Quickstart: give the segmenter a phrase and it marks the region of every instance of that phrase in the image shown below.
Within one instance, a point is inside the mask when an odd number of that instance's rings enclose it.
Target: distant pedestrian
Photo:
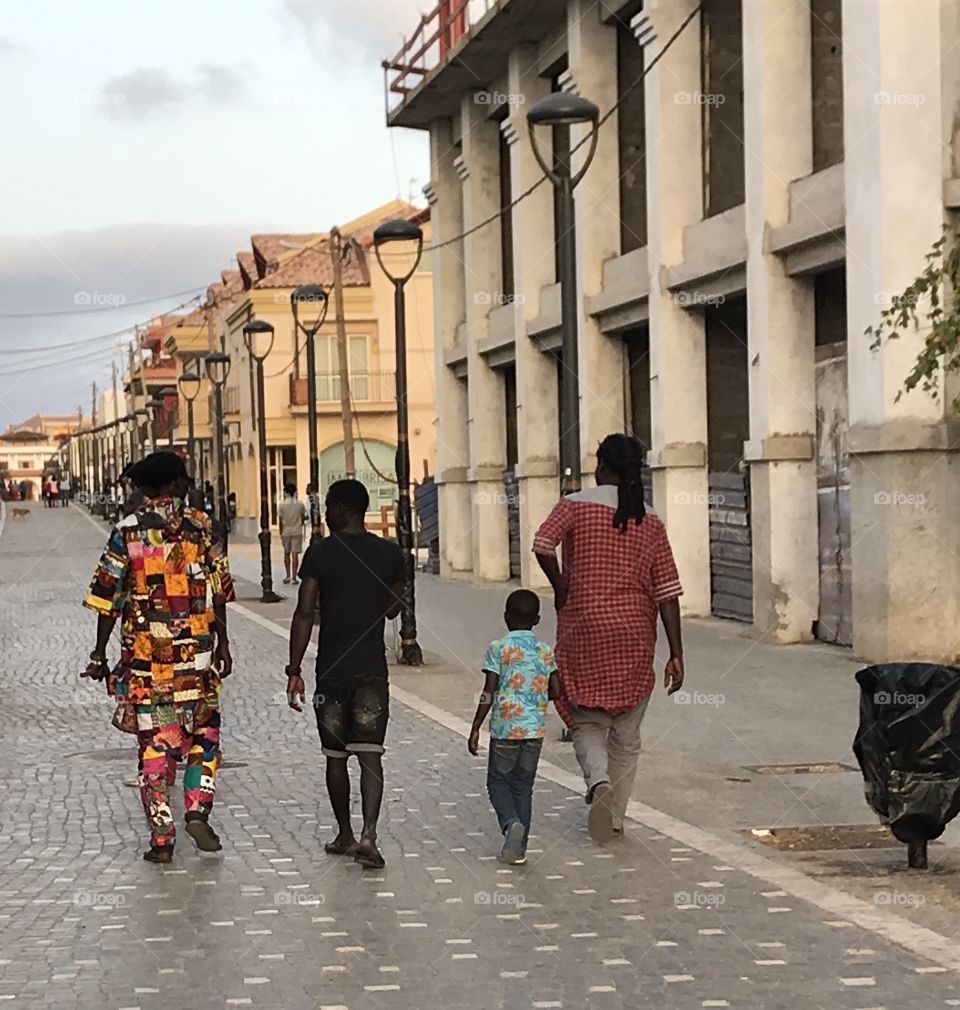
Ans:
[[[313,699],[323,755],[326,759],[326,785],[339,829],[337,837],[325,845],[326,853],[351,856],[365,868],[381,868],[385,863],[377,845],[377,828],[383,793],[382,757],[389,712],[388,670],[384,642],[385,619],[398,615],[404,578],[404,558],[397,544],[365,530],[364,520],[370,496],[362,483],[352,479],[334,481],[326,496],[326,517],[331,535],[311,542],[300,569],[301,586],[291,629],[287,687],[288,705],[300,712],[306,696],[301,664],[312,633],[315,611],[319,604],[320,622],[316,692]],[[359,760],[363,823],[360,841],[355,838],[351,822],[348,758],[355,754]]]
[[[664,524],[645,508],[641,475],[645,450],[636,438],[614,433],[603,440],[597,451],[596,487],[566,496],[557,504],[534,536],[534,552],[554,591],[557,616],[556,651],[563,691],[556,708],[572,730],[574,748],[586,782],[590,832],[595,841],[606,842],[621,832],[641,749],[640,727],[656,680],[653,668],[658,610],[671,648],[664,681],[670,695],[681,688],[684,678],[679,601],[682,589]],[[556,556],[556,547],[562,546],[563,569]]]
[[[496,812],[504,839],[500,856],[502,863],[517,864],[525,862],[531,824],[533,790],[545,729],[548,699],[559,695],[560,684],[551,648],[537,639],[533,632],[540,619],[540,598],[530,590],[519,589],[508,595],[504,615],[508,634],[490,644],[484,660],[485,682],[468,740],[470,754],[478,754],[480,729],[492,708],[487,780],[489,798]]]
[[[137,508],[118,522],[101,558],[84,604],[98,614],[96,645],[83,676],[107,682],[108,692],[118,701],[113,725],[138,735],[141,797],[151,833],[151,844],[143,858],[153,863],[171,862],[176,832],[170,804],[170,788],[175,780],[178,760],[186,760],[183,788],[187,832],[202,851],[219,851],[221,843],[209,823],[220,756],[220,688],[233,669],[226,627],[226,604],[234,598],[229,569],[207,516],[183,504],[189,481],[182,458],[174,452],[156,452],[131,467],[127,474],[143,498]],[[105,649],[118,618],[122,621],[121,661],[113,672],[107,664]]]
[[[27,501],[30,497],[30,485],[26,480],[22,480],[19,484],[18,491],[19,489],[20,500]]]
[[[60,494],[60,483],[57,475],[51,475],[48,487],[48,505],[51,507],[58,507]]]
[[[62,507],[66,507],[71,499],[72,490],[71,479],[69,473],[65,472],[60,481],[60,499]]]
[[[298,575],[300,556],[303,549],[303,529],[307,519],[307,510],[303,502],[297,499],[296,485],[289,483],[284,486],[284,498],[278,508],[279,531],[284,554],[285,584],[299,585]]]

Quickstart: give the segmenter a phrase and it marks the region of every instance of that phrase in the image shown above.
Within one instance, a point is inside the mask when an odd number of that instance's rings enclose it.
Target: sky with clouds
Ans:
[[[381,60],[393,54],[421,17],[417,0],[261,0],[242,4],[229,0],[167,0],[162,4],[132,4],[127,0],[98,0],[93,5],[34,0],[6,7],[0,27],[0,105],[6,151],[0,162],[0,430],[38,411],[65,412],[89,406],[91,382],[109,384],[111,337],[94,344],[77,342],[124,328],[176,303],[177,299],[131,306],[157,296],[207,287],[255,231],[317,231],[345,221],[398,196],[420,202],[429,171],[426,134],[385,127]],[[23,314],[70,312],[77,308],[106,311],[36,316]]]

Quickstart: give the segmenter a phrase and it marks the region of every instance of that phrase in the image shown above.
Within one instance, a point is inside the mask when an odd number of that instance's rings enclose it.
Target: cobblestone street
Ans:
[[[441,1008],[731,1008],[871,1010],[960,1005],[955,972],[946,966],[947,939],[933,961],[917,956],[918,942],[899,944],[711,855],[642,824],[629,824],[628,838],[603,850],[587,838],[584,800],[566,773],[546,771],[539,780],[529,863],[512,869],[497,862],[498,833],[485,793],[485,754],[472,759],[454,723],[400,690],[392,703],[381,837],[388,868],[376,873],[323,854],[322,846],[335,832],[323,785],[323,766],[311,713],[292,714],[283,699],[285,643],[249,603],[258,590],[241,579],[230,619],[235,671],[224,690],[224,758],[213,817],[225,845],[222,854],[201,857],[183,837],[170,867],[149,866],[139,859],[147,837],[137,791],[123,784],[137,772],[135,748],[108,724],[112,708],[101,687],[78,679],[93,640],[94,619],[79,603],[107,531],[75,508],[50,512],[34,505],[28,518],[8,519],[0,537],[0,673],[3,815],[0,832],[0,1000],[15,1008],[258,1008],[363,1010],[380,1007]]]

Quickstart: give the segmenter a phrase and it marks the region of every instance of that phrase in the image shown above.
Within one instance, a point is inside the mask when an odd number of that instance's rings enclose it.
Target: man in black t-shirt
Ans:
[[[316,692],[313,699],[323,754],[327,757],[326,784],[339,829],[337,837],[325,845],[327,853],[351,855],[364,867],[379,868],[385,864],[377,845],[377,825],[383,793],[382,757],[389,709],[388,672],[384,642],[385,620],[399,613],[405,571],[402,552],[397,545],[365,530],[364,521],[370,498],[362,483],[349,479],[333,482],[326,496],[326,521],[331,535],[311,542],[301,564],[298,602],[291,629],[287,690],[288,705],[301,712],[306,690],[300,666],[311,635],[315,611],[319,603],[320,619]],[[359,842],[354,836],[350,815],[350,785],[346,759],[355,753],[360,764],[363,828]]]

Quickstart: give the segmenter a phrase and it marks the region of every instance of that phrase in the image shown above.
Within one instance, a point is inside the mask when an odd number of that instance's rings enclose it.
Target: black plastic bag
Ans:
[[[907,843],[927,841],[939,837],[950,820],[960,812],[960,668],[924,663],[877,664],[861,670],[855,675],[861,689],[860,722],[853,748],[863,773],[867,802],[900,841]]]

